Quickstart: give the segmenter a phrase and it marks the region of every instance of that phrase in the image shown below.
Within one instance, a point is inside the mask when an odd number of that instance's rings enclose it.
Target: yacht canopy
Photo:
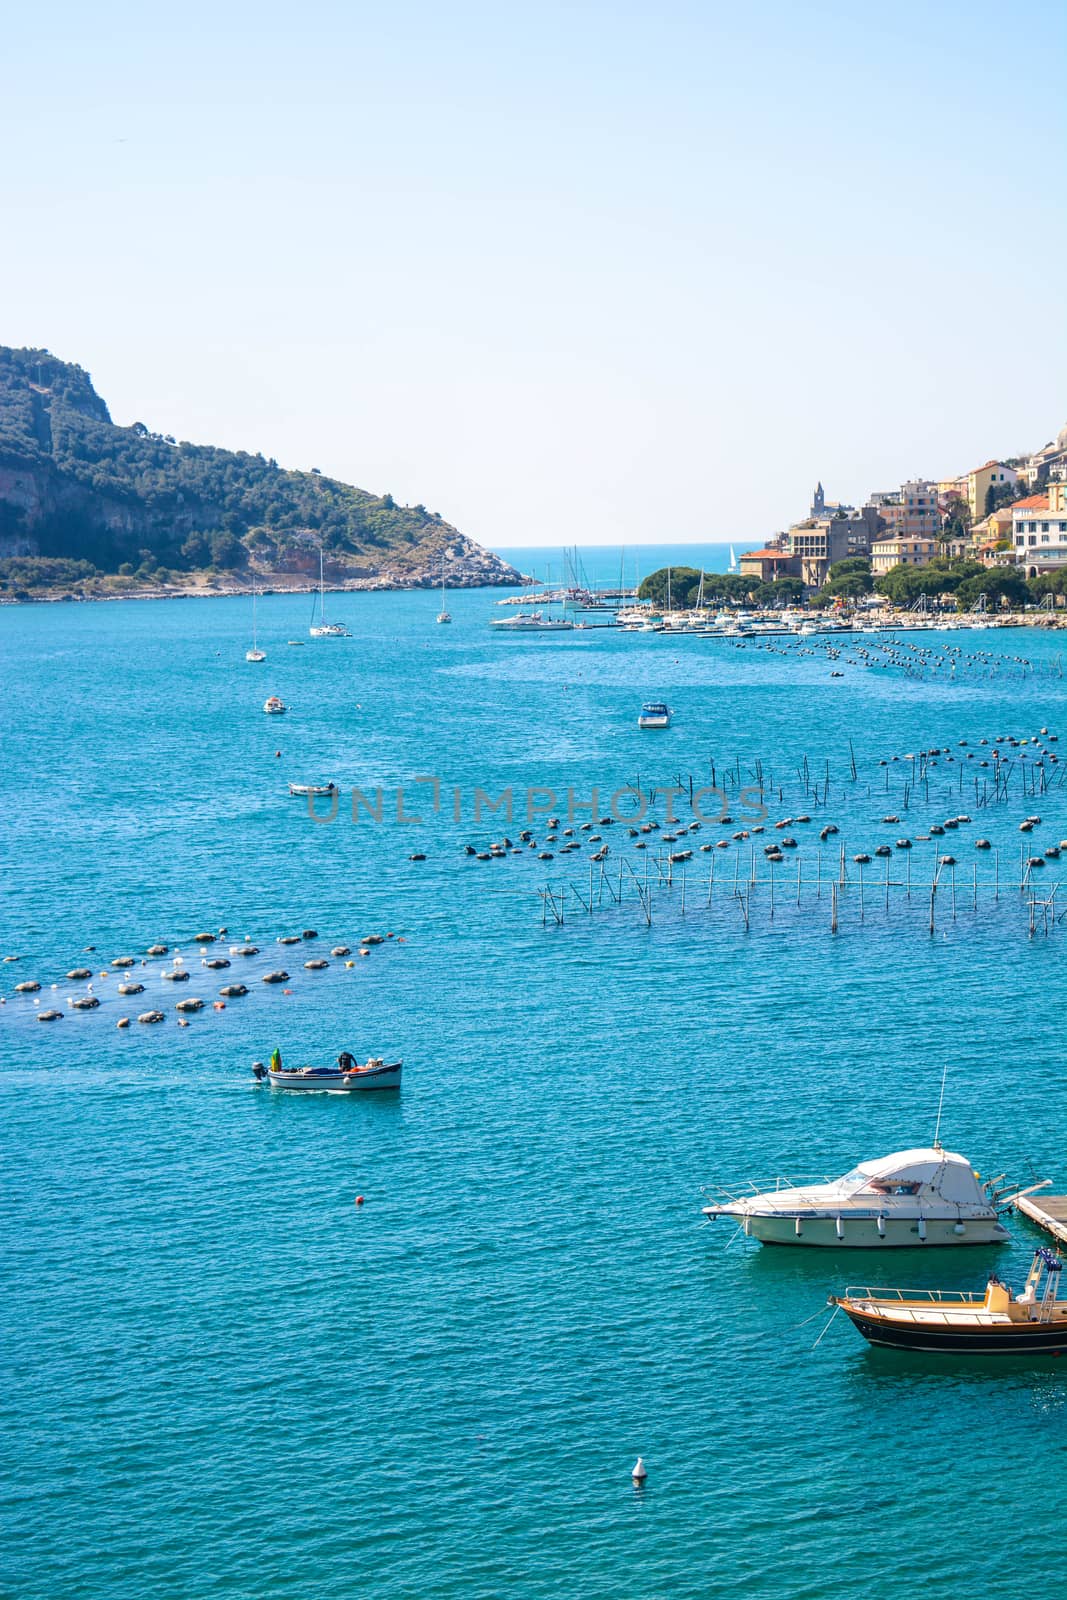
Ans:
[[[858,1187],[892,1188],[896,1186],[916,1185],[933,1190],[948,1202],[965,1203],[985,1198],[969,1161],[960,1154],[932,1147],[915,1149],[894,1153],[874,1161],[861,1164],[843,1180],[851,1185],[855,1181]]]

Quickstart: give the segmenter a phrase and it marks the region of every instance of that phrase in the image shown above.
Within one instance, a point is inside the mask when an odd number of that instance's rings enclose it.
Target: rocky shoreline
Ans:
[[[159,582],[144,574],[124,575],[103,572],[72,581],[60,577],[48,584],[28,582],[20,592],[0,594],[0,604],[138,599],[201,598],[252,595],[253,583],[258,594],[309,594],[319,589],[316,553],[304,551],[285,561],[273,564],[252,562],[238,570],[216,572],[200,570],[179,574],[169,570]],[[324,586],[330,593],[427,591],[439,588],[443,573],[447,590],[499,587],[519,588],[535,581],[465,536],[453,534],[451,539],[421,543],[407,551],[391,551],[375,571],[363,559],[331,556],[326,561]]]

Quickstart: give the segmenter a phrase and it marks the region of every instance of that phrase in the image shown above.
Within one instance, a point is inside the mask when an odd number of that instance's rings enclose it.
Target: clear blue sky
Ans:
[[[913,475],[944,475],[1043,443],[1067,421],[1065,138],[1067,7],[1056,3],[788,3],[427,3],[184,4],[57,3],[7,12],[0,119],[0,343],[41,345],[88,368],[118,421],[275,456],[434,508],[489,546],[761,537],[803,512],[817,476],[831,497],[852,500]]]

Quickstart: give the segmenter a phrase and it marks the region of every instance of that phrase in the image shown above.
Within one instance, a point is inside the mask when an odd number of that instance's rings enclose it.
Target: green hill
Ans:
[[[46,350],[0,348],[0,580],[5,586],[101,588],[97,575],[115,574],[138,584],[194,584],[253,572],[279,585],[303,583],[318,572],[318,549],[324,549],[331,584],[418,587],[440,582],[443,560],[450,587],[517,583],[519,574],[422,506],[405,507],[317,472],[285,470],[264,456],[193,444],[151,432],[141,423],[118,427],[82,367],[58,360]]]

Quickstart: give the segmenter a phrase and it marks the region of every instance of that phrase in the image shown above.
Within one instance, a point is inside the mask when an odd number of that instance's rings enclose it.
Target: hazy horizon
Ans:
[[[192,4],[179,14],[145,13],[105,0],[92,14],[64,1],[8,18],[0,209],[9,246],[0,262],[3,343],[42,346],[87,368],[117,422],[270,457],[433,509],[489,548],[755,543],[804,514],[817,478],[832,498],[853,503],[915,475],[941,476],[1042,445],[1067,421],[1067,338],[1059,294],[1067,226],[1053,189],[1066,131],[1063,98],[1053,90],[1067,58],[1067,13],[1045,0],[1026,0],[1015,12],[952,0],[933,11],[911,0],[878,14],[830,0],[799,9],[774,0],[746,9],[682,0],[656,16],[637,4],[543,5],[534,15],[461,0],[445,13],[421,0],[381,8],[310,1],[295,23],[281,8]]]

